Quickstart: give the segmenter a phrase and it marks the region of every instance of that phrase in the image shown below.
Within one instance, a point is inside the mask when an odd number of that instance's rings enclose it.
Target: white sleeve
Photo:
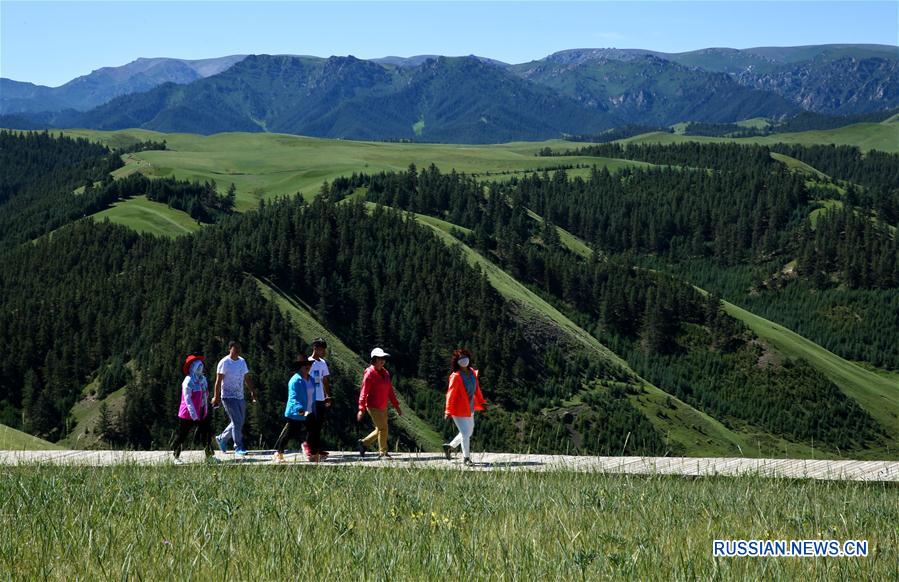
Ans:
[[[324,359],[321,360],[322,370],[322,377],[326,377],[330,376],[330,372],[327,363]]]
[[[192,420],[196,421],[199,417],[192,401],[190,386],[190,377],[186,377],[182,383],[182,393],[185,404],[189,414]]]
[[[224,374],[224,367],[225,359],[223,358],[218,362],[216,370],[217,374]]]

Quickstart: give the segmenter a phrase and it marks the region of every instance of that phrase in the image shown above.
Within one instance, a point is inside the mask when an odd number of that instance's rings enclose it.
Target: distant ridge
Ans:
[[[103,67],[54,88],[0,77],[0,113],[8,114],[45,111],[60,111],[64,109],[87,110],[105,103],[118,96],[145,91],[167,82],[183,84],[218,74],[243,59],[247,55],[232,55],[209,59],[140,58],[119,67]]]
[[[866,115],[899,107],[899,46],[833,44],[795,47],[709,48],[680,53],[666,53],[642,49],[588,48],[562,50],[535,61],[513,65],[481,56],[449,57],[436,55],[390,56],[365,61],[352,56],[234,55],[217,59],[191,60],[159,58],[139,59],[122,67],[105,67],[55,89],[0,78],[0,125],[19,128],[80,127],[95,129],[137,128],[207,134],[228,131],[271,131],[334,138],[469,143],[549,139],[568,135],[587,135],[626,125],[667,126],[682,122],[730,123],[754,117],[780,121],[804,112],[834,116]]]

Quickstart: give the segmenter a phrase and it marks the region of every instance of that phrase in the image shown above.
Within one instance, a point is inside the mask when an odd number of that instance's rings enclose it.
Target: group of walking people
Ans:
[[[217,363],[213,395],[210,400],[205,372],[205,357],[198,354],[189,355],[182,366],[184,377],[181,386],[181,401],[178,414],[179,424],[173,447],[175,461],[181,463],[180,456],[184,442],[193,428],[203,444],[207,458],[215,463],[213,447],[212,409],[223,406],[230,422],[215,439],[220,452],[227,453],[232,442],[235,456],[244,456],[248,454],[243,441],[243,426],[246,416],[245,393],[249,393],[251,403],[257,403],[257,391],[238,341],[229,343],[229,353]],[[302,442],[302,450],[308,460],[314,462],[325,460],[329,454],[323,447],[321,433],[332,403],[326,341],[320,337],[313,341],[311,356],[300,352],[293,364],[293,374],[287,382],[287,399],[284,414],[285,423],[275,444],[274,461],[284,462],[284,452],[289,441],[293,439]],[[451,461],[453,451],[461,446],[464,465],[472,466],[470,445],[474,427],[474,412],[484,410],[485,402],[481,389],[477,370],[471,366],[472,353],[464,348],[453,351],[445,404],[444,417],[453,420],[459,430],[454,439],[443,445],[444,456]],[[375,427],[368,435],[357,441],[358,454],[362,457],[377,442],[378,458],[389,459],[388,440],[388,405],[392,405],[398,415],[403,415],[393,387],[390,373],[385,366],[390,355],[377,346],[370,352],[370,364],[364,371],[358,402],[357,421],[361,422],[367,413]]]

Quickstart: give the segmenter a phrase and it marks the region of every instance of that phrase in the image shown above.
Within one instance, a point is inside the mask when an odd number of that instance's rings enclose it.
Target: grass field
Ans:
[[[164,204],[147,200],[143,195],[123,201],[117,202],[113,206],[94,215],[94,220],[101,221],[108,219],[110,222],[129,227],[136,231],[150,234],[168,236],[177,236],[198,230],[201,226],[186,213],[173,209]]]
[[[58,450],[63,448],[63,447],[9,427],[4,425],[0,424],[0,450]]]
[[[569,142],[519,142],[491,145],[410,144],[319,139],[292,135],[259,133],[227,133],[205,136],[190,134],[166,134],[142,130],[107,132],[83,130],[64,130],[65,135],[90,138],[113,146],[127,145],[145,139],[166,140],[168,149],[164,151],[147,151],[126,155],[126,167],[117,171],[116,176],[136,172],[155,177],[175,176],[182,179],[215,180],[223,190],[232,182],[237,186],[237,210],[254,209],[260,199],[302,192],[307,197],[315,196],[324,181],[355,173],[405,170],[411,162],[423,168],[434,164],[444,171],[454,170],[478,175],[486,179],[507,179],[520,171],[579,164],[606,166],[612,170],[629,166],[643,166],[647,164],[623,160],[573,157],[561,160],[534,156],[542,147],[563,145]]]
[[[829,130],[821,130],[791,133],[786,133],[744,138],[727,138],[700,136],[689,136],[660,132],[644,134],[621,140],[622,143],[658,143],[662,144],[692,142],[726,142],[766,144],[783,143],[806,145],[821,144],[850,145],[857,146],[864,151],[874,149],[899,154],[899,123],[862,123]],[[567,148],[571,149],[579,144],[566,143]]]
[[[757,117],[736,122],[736,125],[747,128],[760,129],[764,129],[770,126],[771,122],[765,118]]]
[[[0,536],[0,570],[22,579],[326,579],[429,580],[438,579],[589,580],[613,578],[648,580],[714,579],[773,580],[839,579],[890,580],[899,570],[899,492],[895,485],[762,479],[756,477],[722,478],[641,477],[574,473],[483,472],[428,470],[307,467],[46,467],[12,467],[0,474],[0,529],[18,534]],[[712,558],[712,541],[718,539],[859,539],[869,541],[867,558]]]
[[[774,159],[782,163],[788,168],[795,171],[809,176],[815,178],[824,180],[828,179],[828,176],[808,164],[797,159],[780,153],[773,152],[769,155]]]

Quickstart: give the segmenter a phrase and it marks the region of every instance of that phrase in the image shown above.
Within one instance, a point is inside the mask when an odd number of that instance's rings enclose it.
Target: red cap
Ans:
[[[198,360],[205,363],[205,357],[201,355],[189,355],[186,359],[182,367],[183,373],[188,376],[190,367],[193,362]]]

